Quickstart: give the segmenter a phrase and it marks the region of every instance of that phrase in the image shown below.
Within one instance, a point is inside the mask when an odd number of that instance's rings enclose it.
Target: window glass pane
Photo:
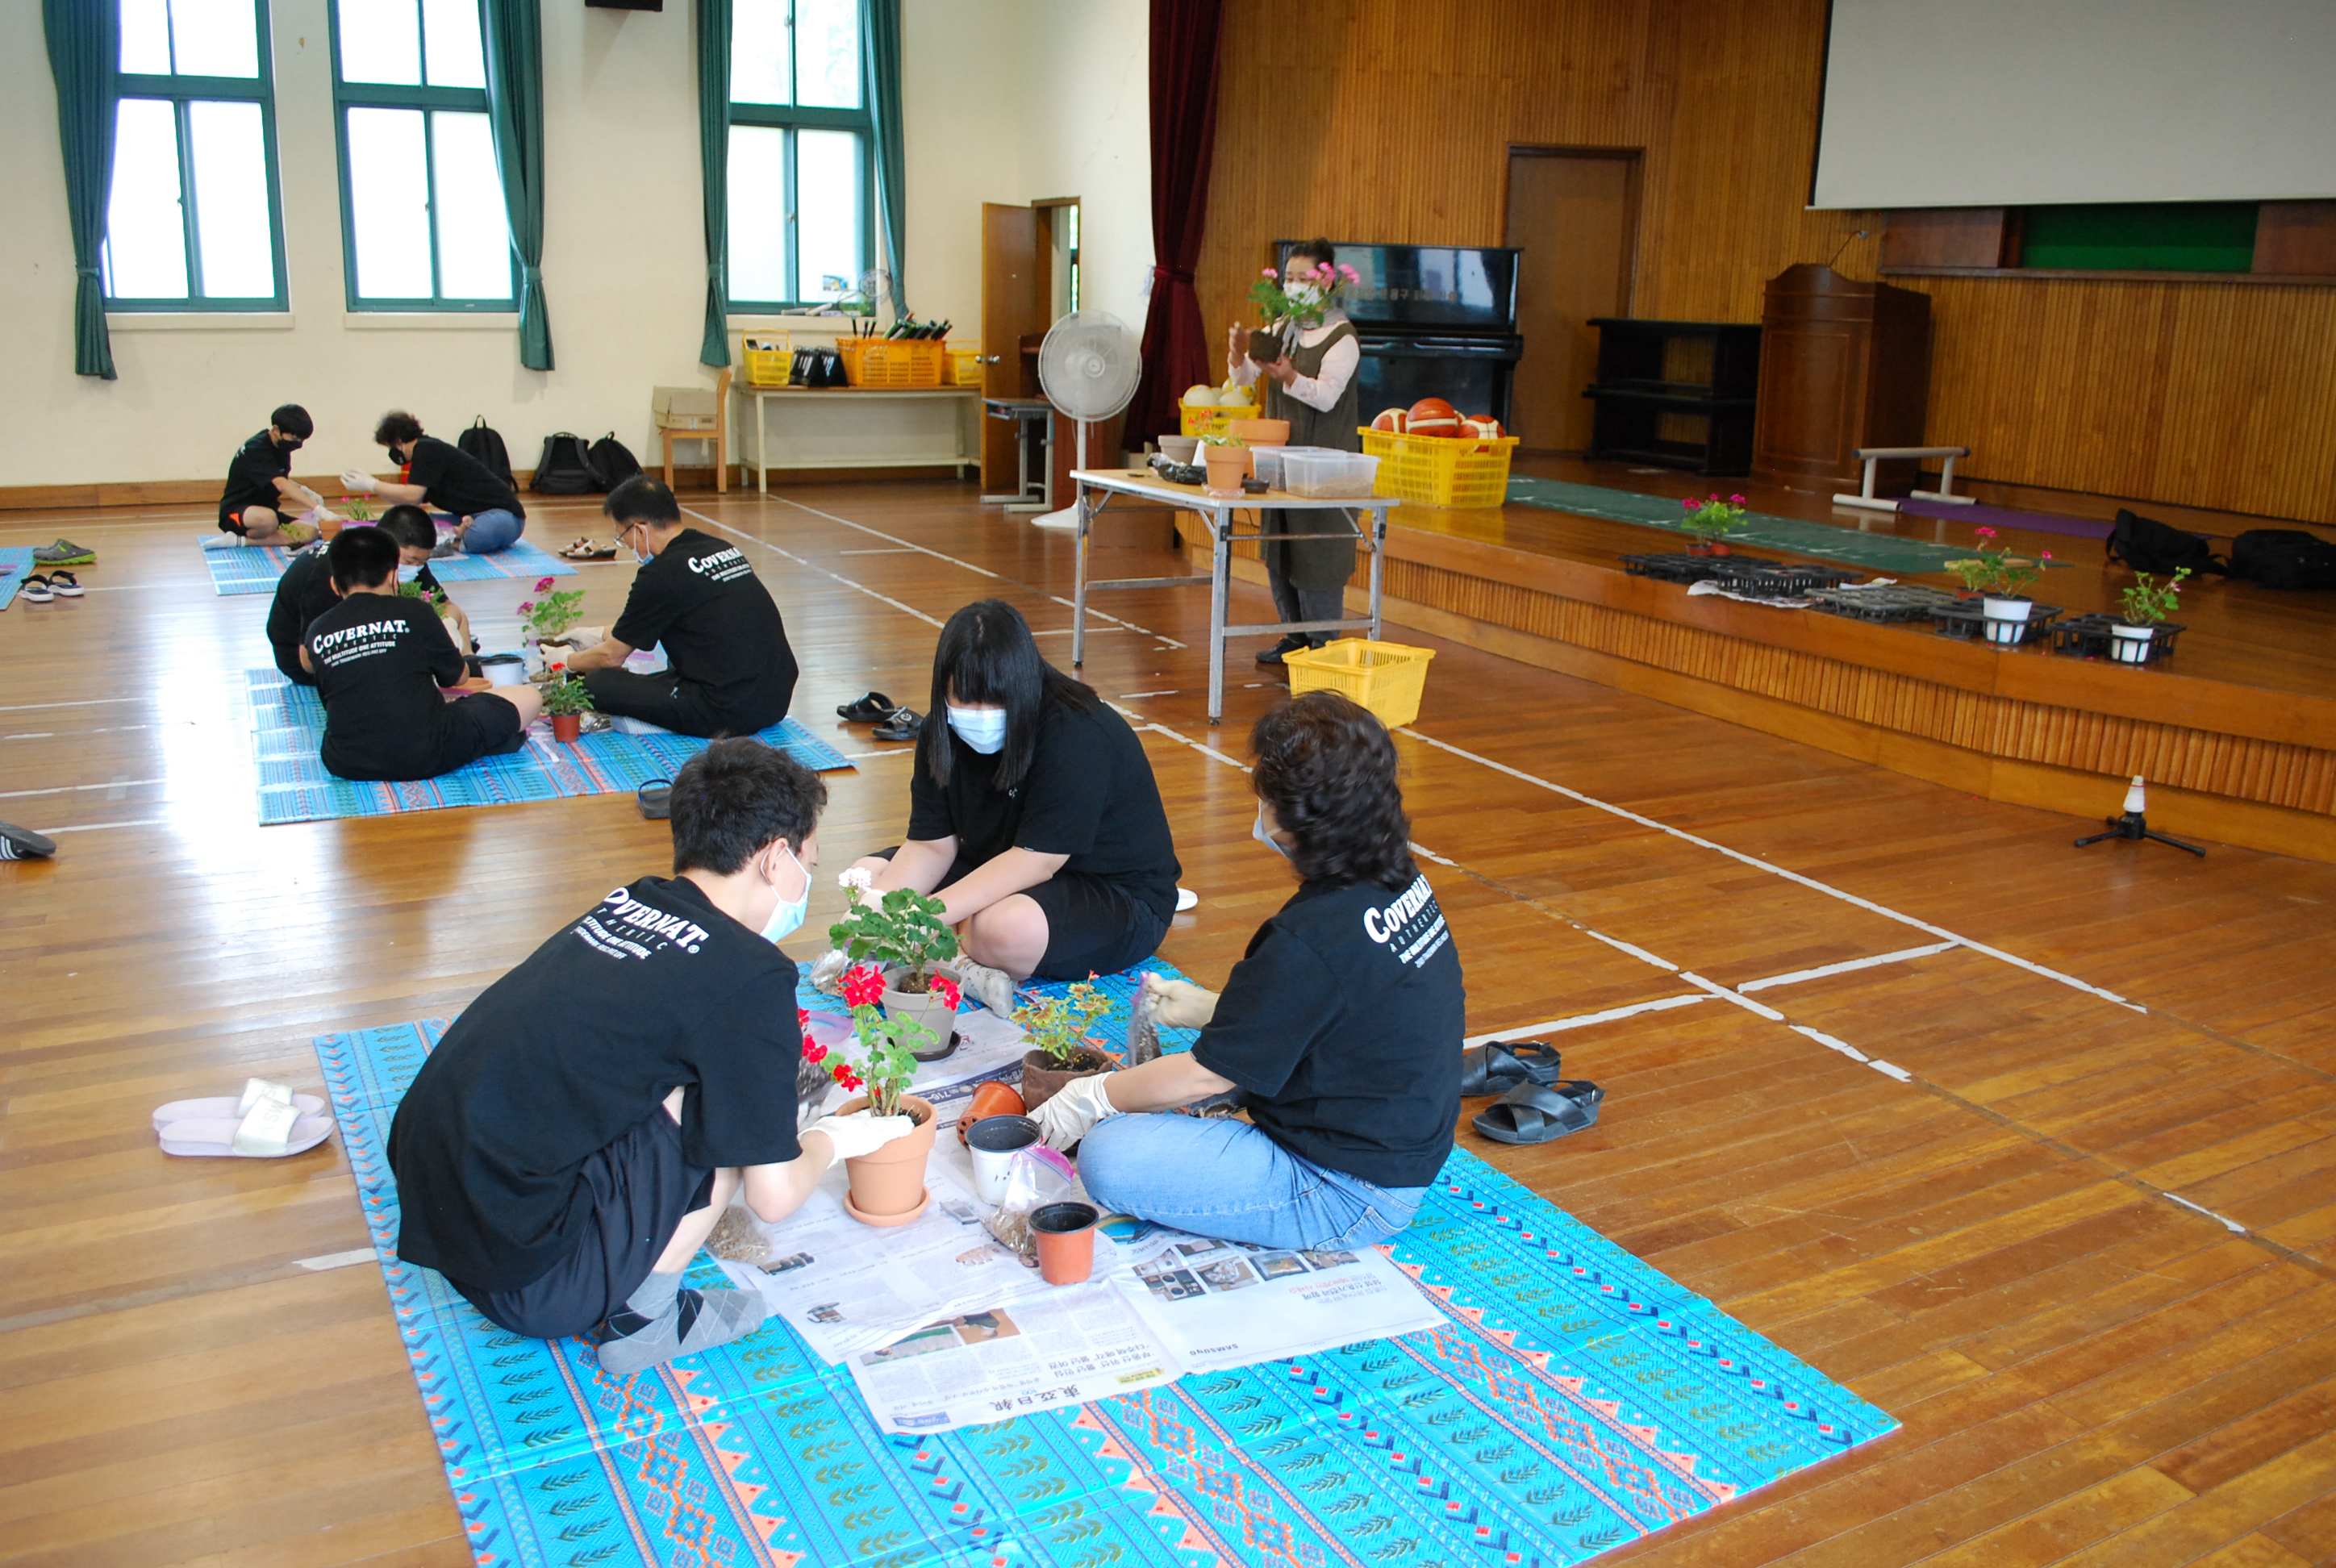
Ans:
[[[449,298],[508,300],[512,295],[511,258],[502,192],[486,114],[433,111],[432,129],[436,235],[439,249],[440,295]]]
[[[277,294],[261,108],[250,102],[195,102],[189,105],[189,125],[203,294],[209,297],[272,297]]]
[[[732,126],[729,135],[728,181],[728,289],[733,300],[783,301],[789,299],[785,255],[784,165],[786,131],[774,127]]]
[[[124,98],[118,102],[114,167],[108,216],[109,294],[121,298],[184,298],[189,293],[174,106],[168,101]]]
[[[258,76],[256,0],[170,0],[175,66],[178,74],[251,78]]]
[[[786,0],[734,0],[730,96],[734,102],[785,104],[791,102]]]
[[[793,297],[805,301],[833,299],[856,286],[861,271],[861,174],[860,137],[854,132],[808,129],[797,132],[799,291]]]
[[[426,42],[427,82],[432,86],[483,89],[485,83],[478,0],[422,0]]]
[[[358,297],[411,299],[430,297],[433,294],[424,139],[421,111],[353,107],[346,112],[346,141],[349,171],[349,223],[355,258]]]
[[[345,82],[419,85],[421,82],[420,36],[415,0],[336,0],[341,80]]]
[[[859,0],[795,0],[797,102],[804,105],[856,108],[861,104],[858,36]]]
[[[120,0],[121,44],[120,70],[129,73],[170,74],[171,71],[169,32],[168,0]]]

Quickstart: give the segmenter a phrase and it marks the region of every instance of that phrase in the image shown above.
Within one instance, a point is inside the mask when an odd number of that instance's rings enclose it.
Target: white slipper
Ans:
[[[334,1125],[329,1117],[300,1115],[293,1105],[271,1099],[258,1103],[243,1119],[201,1119],[175,1122],[161,1129],[160,1144],[163,1153],[176,1156],[281,1158],[314,1148],[329,1137]]]
[[[181,1100],[166,1104],[153,1112],[152,1125],[157,1133],[174,1122],[215,1120],[239,1121],[262,1099],[270,1099],[293,1105],[301,1116],[316,1116],[326,1112],[326,1103],[318,1096],[294,1093],[287,1085],[256,1077],[248,1080],[240,1097],[223,1096]]]
[[[1196,907],[1200,901],[1199,896],[1193,891],[1180,886],[1176,889],[1175,910],[1179,912],[1187,911]]]

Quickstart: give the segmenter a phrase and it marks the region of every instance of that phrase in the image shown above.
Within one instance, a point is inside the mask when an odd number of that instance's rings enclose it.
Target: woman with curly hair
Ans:
[[[1221,993],[1147,976],[1147,992],[1160,1023],[1202,1030],[1194,1048],[1121,1072],[1076,1080],[1034,1113],[1054,1147],[1080,1144],[1080,1173],[1090,1195],[1111,1209],[1202,1235],[1276,1247],[1333,1249],[1383,1241],[1406,1225],[1450,1150],[1458,1111],[1465,995],[1460,965],[1432,890],[1411,859],[1394,747],[1386,728],[1365,709],[1332,692],[1296,696],[1259,719],[1251,736],[1259,810],[1253,836],[1293,864],[1301,886],[1256,933]],[[1238,1090],[1251,1121],[1154,1114]]]

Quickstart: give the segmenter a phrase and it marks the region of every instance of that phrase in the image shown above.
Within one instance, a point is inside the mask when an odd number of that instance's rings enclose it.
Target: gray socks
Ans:
[[[600,1365],[614,1375],[628,1376],[686,1354],[693,1354],[725,1344],[754,1331],[765,1319],[768,1309],[758,1291],[734,1290],[707,1292],[680,1289],[681,1271],[651,1273],[628,1299],[624,1309],[609,1317],[596,1334]]]

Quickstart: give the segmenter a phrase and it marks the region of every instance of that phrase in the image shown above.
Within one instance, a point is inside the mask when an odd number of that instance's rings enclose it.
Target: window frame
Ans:
[[[797,164],[798,131],[804,130],[840,130],[856,134],[861,196],[858,239],[861,260],[845,292],[857,287],[859,276],[876,266],[875,218],[874,122],[862,69],[861,107],[852,109],[727,101],[725,130],[741,125],[782,130],[784,133],[783,199],[787,211],[784,268],[798,291],[801,284],[801,225]],[[752,316],[793,314],[830,309],[836,301],[821,299],[750,299],[733,296],[728,301],[729,314]],[[792,99],[800,92],[795,56],[795,0],[787,0],[788,89]],[[867,46],[865,8],[858,16],[859,52],[863,62]],[[729,261],[725,221],[725,277]],[[725,62],[725,94],[730,63]]]
[[[111,314],[277,314],[290,311],[273,86],[273,55],[268,0],[253,0],[258,73],[253,78],[124,73],[117,49],[112,73],[114,106],[126,99],[169,101],[172,105],[180,180],[180,201],[186,251],[188,294],[182,297],[115,297],[108,285],[102,307]],[[200,215],[191,151],[190,105],[197,102],[246,102],[258,104],[271,233],[271,257],[276,291],[270,297],[206,297],[201,292]]]
[[[345,82],[342,72],[338,0],[325,0],[332,81],[346,307],[352,314],[407,314],[439,313],[516,316],[521,305],[520,265],[506,226],[506,247],[511,288],[505,298],[456,298],[436,294],[442,268],[439,251],[433,110],[492,115],[486,89]],[[428,250],[433,293],[428,297],[365,297],[358,293],[347,125],[351,108],[420,110],[423,122],[423,171],[430,231]],[[416,0],[415,19],[423,74],[427,75],[426,23]]]

